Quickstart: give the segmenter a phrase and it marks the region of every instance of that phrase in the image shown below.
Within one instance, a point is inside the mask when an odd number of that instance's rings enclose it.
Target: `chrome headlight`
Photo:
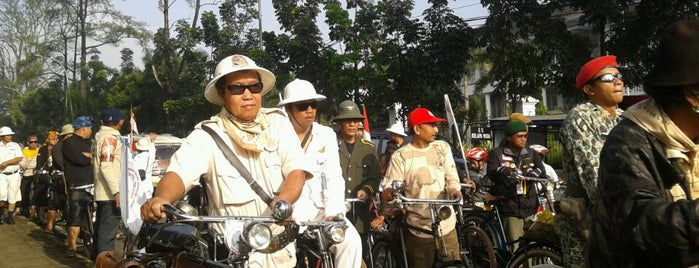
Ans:
[[[269,247],[272,239],[272,232],[270,228],[266,224],[259,222],[254,222],[249,224],[245,227],[244,236],[245,241],[255,250],[263,250]]]
[[[442,206],[437,209],[437,216],[440,220],[444,220],[448,219],[451,215],[452,211],[451,210],[448,206]]]
[[[180,209],[186,213],[186,215],[192,216],[196,216],[198,215],[198,211],[195,207],[184,201],[177,201],[179,202],[175,203],[175,207],[176,207]]]
[[[343,227],[339,225],[332,225],[327,227],[326,226],[325,233],[326,237],[334,244],[337,244],[343,242],[345,237],[345,232]]]

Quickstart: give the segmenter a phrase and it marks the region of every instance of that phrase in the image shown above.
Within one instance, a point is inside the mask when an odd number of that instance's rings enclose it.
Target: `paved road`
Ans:
[[[66,248],[63,244],[63,237],[59,234],[55,235],[42,232],[41,228],[32,222],[28,222],[22,217],[16,217],[16,224],[12,225],[0,225],[0,267],[6,268],[43,267],[63,267],[78,268],[95,267],[91,261],[80,256],[77,258],[66,258],[65,255]]]

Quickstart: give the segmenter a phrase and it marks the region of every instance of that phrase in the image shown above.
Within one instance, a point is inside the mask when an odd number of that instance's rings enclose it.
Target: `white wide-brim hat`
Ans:
[[[151,144],[149,138],[144,137],[144,138],[139,139],[136,143],[136,146],[137,150],[146,151],[144,150],[149,150],[150,144]]]
[[[0,136],[7,136],[16,134],[10,129],[12,128],[5,126],[4,126],[1,128],[0,129]]]
[[[406,134],[402,125],[400,122],[396,122],[388,128],[387,127],[386,131],[402,136],[407,137],[407,134]]]
[[[317,93],[313,85],[308,81],[299,79],[295,79],[287,84],[284,89],[284,99],[279,102],[278,105],[280,107],[290,103],[293,103],[308,100],[312,100],[321,101],[327,98],[323,95],[317,94]]]
[[[225,58],[219,62],[215,70],[214,78],[207,85],[204,93],[207,100],[212,103],[218,105],[222,105],[225,103],[218,93],[215,85],[218,80],[228,74],[240,71],[253,70],[259,74],[263,87],[261,94],[263,95],[270,91],[275,86],[276,77],[267,69],[257,66],[255,62],[246,56],[240,55],[233,55]]]

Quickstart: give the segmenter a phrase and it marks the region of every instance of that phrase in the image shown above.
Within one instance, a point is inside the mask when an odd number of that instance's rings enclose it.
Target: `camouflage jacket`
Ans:
[[[575,197],[584,197],[589,200],[594,198],[596,194],[596,187],[598,175],[599,159],[601,149],[608,134],[611,130],[621,119],[621,114],[624,110],[617,108],[615,117],[611,115],[599,105],[591,102],[585,102],[571,109],[563,123],[560,132],[560,138],[563,146],[562,151],[563,170],[567,185],[566,196]]]

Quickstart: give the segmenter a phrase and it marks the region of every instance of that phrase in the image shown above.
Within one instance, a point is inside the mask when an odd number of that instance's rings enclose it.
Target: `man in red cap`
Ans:
[[[620,115],[623,111],[616,106],[623,100],[624,84],[615,56],[609,55],[595,58],[583,65],[576,78],[576,89],[586,94],[588,101],[578,105],[569,112],[560,130],[560,136],[563,147],[562,154],[564,175],[567,181],[566,195],[578,205],[572,207],[584,208],[588,207],[587,201],[592,200],[596,197],[597,172],[599,165],[599,154],[606,137],[611,130],[621,119]],[[556,220],[556,226],[560,232],[565,267],[576,267],[584,264],[583,250],[585,241],[586,229],[580,220],[572,215],[580,215],[579,211],[566,211],[567,206],[563,206]]]
[[[395,151],[391,159],[382,184],[383,189],[382,200],[389,201],[395,198],[392,186],[393,181],[404,181],[405,189],[405,196],[409,198],[436,199],[450,199],[461,197],[459,178],[456,166],[448,142],[436,140],[438,131],[437,124],[446,120],[435,116],[428,110],[424,108],[417,108],[409,114],[408,122],[409,130],[413,136],[411,142]],[[408,267],[430,267],[433,263],[436,250],[434,236],[410,229],[408,232],[404,230]],[[455,228],[456,220],[454,212],[449,218],[440,222],[443,240],[447,250],[446,256],[442,256],[442,260],[447,261],[460,259],[459,246]],[[407,223],[424,229],[431,230],[430,213],[428,207],[406,205]]]

